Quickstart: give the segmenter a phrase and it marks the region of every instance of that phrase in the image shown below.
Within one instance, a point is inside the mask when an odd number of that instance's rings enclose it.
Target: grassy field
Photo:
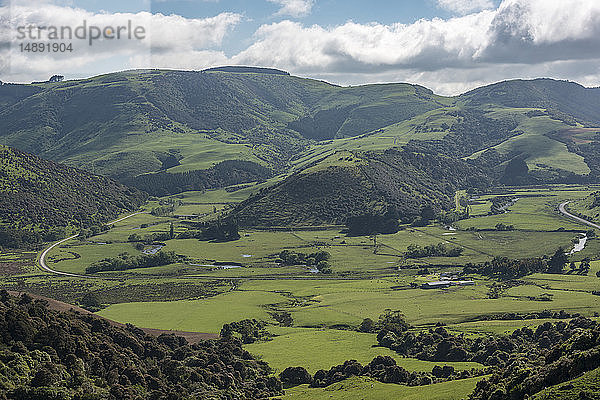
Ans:
[[[430,326],[438,322],[450,324],[462,324],[483,315],[511,312],[539,312],[544,310],[576,312],[589,316],[600,311],[600,297],[590,294],[597,282],[597,277],[561,276],[539,274],[529,278],[535,283],[541,282],[546,284],[548,280],[557,287],[520,286],[510,289],[499,298],[488,298],[489,281],[477,280],[477,286],[442,290],[406,289],[398,290],[393,288],[405,285],[409,278],[345,281],[341,280],[313,281],[282,280],[250,281],[241,284],[236,291],[211,298],[192,302],[138,303],[113,305],[102,311],[102,315],[120,321],[132,321],[145,327],[213,332],[217,331],[222,323],[245,318],[268,318],[267,309],[291,312],[295,327],[328,327],[340,325],[356,326],[365,318],[375,319],[387,309],[403,311],[410,323],[419,326]],[[490,322],[482,331],[505,331],[532,323],[527,321],[520,324]],[[527,297],[548,293],[553,301],[538,301]],[[473,331],[473,326],[458,325],[456,330]],[[558,285],[576,288],[566,290]],[[225,304],[229,311],[222,311]],[[208,317],[200,318],[201,313]]]
[[[584,398],[593,399],[600,398],[600,368],[590,371],[575,379],[558,385],[553,386],[542,391],[533,396],[532,399],[537,400],[578,400]],[[587,397],[581,394],[584,393]]]
[[[447,382],[418,387],[409,387],[402,385],[384,384],[365,377],[355,377],[333,384],[325,388],[308,388],[306,384],[287,390],[283,399],[314,400],[330,399],[343,400],[367,399],[372,400],[405,399],[410,400],[458,400],[466,398],[473,389],[480,378],[473,378]]]
[[[120,322],[126,322],[143,327],[161,329],[169,329],[194,332],[219,333],[223,324],[241,320],[247,318],[254,318],[273,322],[266,310],[265,305],[285,301],[285,297],[279,294],[258,291],[246,292],[236,291],[215,296],[207,299],[199,300],[168,302],[126,303],[113,305],[98,313],[105,317]]]
[[[473,228],[484,229],[492,229],[499,223],[514,225],[515,229],[544,231],[555,230],[561,227],[567,229],[583,229],[583,226],[561,215],[558,211],[558,205],[564,201],[583,198],[595,190],[593,188],[587,189],[575,188],[566,186],[545,190],[516,190],[501,194],[504,196],[508,195],[518,199],[514,205],[509,208],[510,212],[502,214],[486,216],[491,204],[489,200],[498,195],[487,195],[476,199],[486,204],[478,204],[473,207],[475,217],[460,221],[455,225],[462,229]],[[535,197],[523,197],[525,196],[537,196]]]
[[[218,333],[223,324],[249,318],[266,321],[273,340],[246,345],[246,349],[268,363],[278,372],[291,365],[303,366],[313,373],[353,359],[365,364],[378,355],[391,355],[402,367],[412,371],[431,371],[435,363],[400,357],[387,348],[377,347],[376,336],[354,331],[364,318],[376,320],[387,309],[401,311],[415,330],[428,329],[438,323],[445,323],[448,330],[472,336],[506,334],[525,326],[535,328],[550,319],[478,320],[489,315],[563,310],[590,316],[600,314],[600,297],[591,293],[598,288],[600,261],[593,261],[587,277],[568,272],[562,275],[534,274],[523,278],[516,286],[492,289],[498,283],[484,277],[473,276],[476,286],[431,290],[419,289],[421,283],[442,279],[442,273],[458,272],[465,263],[486,261],[495,256],[518,257],[536,257],[551,254],[559,247],[569,250],[575,237],[588,228],[557,213],[557,205],[566,200],[586,198],[596,187],[556,186],[549,189],[520,189],[481,196],[470,207],[472,217],[453,224],[454,230],[440,224],[418,227],[405,226],[398,233],[377,236],[377,247],[368,236],[348,237],[339,226],[284,231],[243,230],[238,241],[220,243],[183,239],[166,240],[164,249],[188,257],[180,263],[113,274],[119,280],[82,280],[28,275],[10,280],[10,289],[33,288],[42,294],[53,288],[65,293],[65,300],[80,302],[85,292],[105,293],[103,308],[98,314],[113,320],[150,328],[213,333]],[[100,259],[127,252],[133,255],[140,253],[128,239],[134,233],[141,236],[168,232],[172,222],[176,233],[185,231],[184,220],[190,215],[209,215],[242,200],[262,185],[252,185],[237,191],[191,192],[172,197],[177,206],[173,215],[162,217],[142,214],[118,223],[109,231],[84,241],[72,240],[53,250],[47,264],[58,270],[82,273],[88,265]],[[364,378],[353,378],[324,389],[312,389],[302,385],[288,390],[284,398],[305,399],[336,398],[388,398],[441,399],[464,398],[474,387],[476,379],[418,387],[384,384]],[[280,266],[274,261],[283,249],[307,253],[326,249],[331,255],[332,276],[316,275],[305,266]],[[403,254],[411,243],[422,246],[443,243],[464,249],[461,256],[408,259]],[[518,198],[505,214],[489,215],[491,199],[499,195]],[[600,258],[600,239],[589,239],[583,251],[574,254],[570,259],[578,261],[585,257]],[[291,327],[280,327],[272,316],[272,312],[289,312],[293,322]],[[496,231],[497,223],[514,225],[514,231]],[[472,363],[449,363],[457,369],[479,367]],[[225,269],[213,265],[216,261],[244,267]],[[0,261],[12,262],[15,255],[0,254]],[[137,293],[134,299],[123,298],[122,293]],[[145,208],[150,209],[159,203],[153,202]],[[155,290],[157,297],[147,296]]]
[[[410,371],[417,371],[430,372],[435,365],[452,365],[455,369],[460,370],[483,367],[479,364],[468,362],[439,363],[401,357],[391,350],[383,347],[377,347],[376,335],[372,334],[341,330],[330,329],[284,328],[274,327],[269,330],[277,335],[273,340],[246,345],[246,349],[268,363],[277,373],[289,366],[304,366],[312,375],[321,368],[326,370],[347,360],[354,359],[363,364],[367,364],[378,355],[389,356],[393,357],[399,365]]]

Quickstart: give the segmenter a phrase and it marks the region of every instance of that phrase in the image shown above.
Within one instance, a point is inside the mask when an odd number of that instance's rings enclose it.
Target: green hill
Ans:
[[[344,88],[319,81],[251,69],[229,72],[226,68],[200,72],[147,70],[115,73],[82,80],[32,85],[0,85],[0,108],[0,142],[57,161],[116,178],[122,178],[168,169],[172,172],[206,169],[223,160],[247,160],[275,169],[283,169],[292,155],[299,153],[314,139],[354,136],[395,123],[441,106],[442,98],[421,87],[405,84],[378,85]]]
[[[536,79],[532,80],[514,80],[501,82],[478,88],[461,95],[459,99],[471,105],[479,106],[489,104],[498,105],[510,108],[541,108],[560,112],[570,116],[582,124],[600,126],[600,88],[587,88],[574,82],[545,79]]]
[[[422,207],[428,204],[438,211],[452,207],[454,192],[459,188],[487,186],[491,181],[475,167],[463,161],[440,155],[418,153],[407,151],[389,150],[384,152],[372,152],[360,153],[344,152],[336,153],[271,187],[261,191],[240,204],[232,214],[239,224],[264,226],[279,225],[343,224],[351,217],[367,215],[388,215],[410,221],[420,214]]]
[[[93,175],[80,170],[62,165],[4,146],[0,146],[0,228],[0,244],[18,248],[21,244],[31,244],[43,240],[54,240],[66,232],[59,227],[70,227],[79,228],[102,224],[122,213],[137,209],[145,199],[145,195],[137,190],[126,187],[109,178]]]
[[[510,184],[593,182],[600,179],[600,128],[592,128],[600,123],[600,88],[592,89],[570,82],[547,79],[505,81],[476,89],[457,97],[442,97],[419,85],[387,84],[341,87],[321,81],[292,76],[284,71],[253,67],[220,67],[204,71],[139,70],[114,73],[76,81],[22,85],[7,84],[0,86],[0,142],[59,162],[113,178],[156,195],[172,194],[191,189],[199,190],[267,179],[273,175],[290,178],[268,193],[274,204],[291,204],[291,199],[275,199],[274,195],[294,192],[290,185],[305,185],[309,176],[321,182],[341,180],[358,187],[371,180],[344,166],[315,174],[302,171],[344,151],[360,154],[405,148],[408,152],[440,155],[454,160],[463,159],[495,182]],[[381,197],[363,194],[359,189],[354,193],[330,193],[336,196],[363,196],[367,203],[381,203]],[[341,210],[327,209],[324,221],[340,221]],[[400,173],[410,187],[415,183]],[[319,220],[304,215],[303,221]]]

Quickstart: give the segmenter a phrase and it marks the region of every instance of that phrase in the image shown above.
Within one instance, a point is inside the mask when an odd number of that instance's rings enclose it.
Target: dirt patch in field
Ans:
[[[27,294],[33,298],[43,300],[47,302],[50,309],[63,312],[75,312],[81,314],[93,315],[94,317],[107,320],[112,326],[125,327],[126,325],[112,320],[106,319],[80,307],[59,301],[46,297],[24,292],[12,291],[8,291],[11,295],[20,297],[23,294]],[[205,340],[219,338],[219,334],[194,332],[190,332],[171,330],[165,330],[146,328],[141,328],[145,333],[156,337],[162,334],[174,334],[185,338],[188,342],[193,344]]]
[[[17,262],[0,262],[0,275],[15,275],[20,274],[26,272],[27,268],[32,266],[32,263],[15,261]]]
[[[600,128],[571,128],[556,133],[556,136],[564,141],[569,140],[576,144],[586,144],[594,142],[596,140],[590,138],[580,137],[576,136],[583,134],[594,135],[600,132]],[[598,139],[600,139],[600,135],[598,135]]]

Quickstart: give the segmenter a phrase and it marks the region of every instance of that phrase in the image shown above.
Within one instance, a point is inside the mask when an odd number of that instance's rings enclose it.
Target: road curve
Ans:
[[[56,242],[45,249],[41,254],[39,258],[39,266],[43,271],[58,275],[64,276],[86,278],[91,278],[94,276],[86,275],[76,274],[54,270],[47,266],[46,261],[46,257],[51,250],[65,242],[75,238],[79,235],[73,235]],[[136,212],[108,223],[107,225],[111,225],[117,223],[134,216],[145,212]]]
[[[584,224],[595,228],[600,229],[600,225],[596,224],[574,215],[565,210],[566,205],[570,203],[570,201],[567,201],[562,203],[559,206],[559,210],[562,214],[579,222]]]

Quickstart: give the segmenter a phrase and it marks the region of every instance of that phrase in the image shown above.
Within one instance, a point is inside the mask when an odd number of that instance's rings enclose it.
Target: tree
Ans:
[[[101,303],[96,294],[92,292],[87,292],[89,293],[85,294],[81,300],[81,304],[84,308],[89,309],[96,309],[100,307],[101,307]]]
[[[576,269],[576,265],[574,261],[571,261],[569,265],[569,267],[571,270],[575,270]]]
[[[320,272],[324,274],[331,274],[332,272],[332,270],[328,262],[324,260],[317,262],[316,268],[320,271],[318,272]]]
[[[562,247],[559,247],[556,251],[552,256],[548,262],[548,273],[562,273],[563,270],[568,261],[568,257],[564,251]]]
[[[432,205],[431,204],[427,204],[421,208],[420,216],[427,221],[431,220],[435,218],[435,210],[434,210]]]
[[[361,323],[357,329],[361,332],[369,333],[374,331],[376,326],[375,327],[375,323],[372,319],[368,318],[365,318]]]
[[[51,76],[48,82],[54,83],[57,82],[62,82],[64,80],[64,76],[62,75],[54,75],[52,76]]]
[[[170,224],[170,230],[169,235],[170,239],[173,239],[175,237],[174,230],[174,225],[172,221]]]
[[[393,311],[388,309],[379,317],[378,326],[381,331],[388,331],[396,333],[406,332],[411,326],[406,322],[405,317],[400,311]]]
[[[280,378],[282,383],[292,385],[309,384],[313,382],[312,376],[308,373],[306,369],[302,367],[288,367],[280,374]]]
[[[366,214],[348,217],[346,223],[349,235],[354,236],[360,235],[389,234],[395,233],[399,231],[398,215],[394,208],[389,209],[384,215]]]

